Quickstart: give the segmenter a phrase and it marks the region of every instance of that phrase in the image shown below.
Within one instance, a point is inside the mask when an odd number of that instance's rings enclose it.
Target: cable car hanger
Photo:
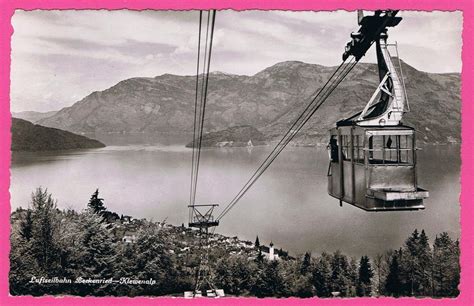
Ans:
[[[363,110],[347,119],[337,122],[336,127],[330,130],[331,139],[329,143],[330,159],[328,173],[328,193],[339,200],[341,206],[345,202],[367,211],[396,211],[425,209],[423,200],[429,197],[429,192],[419,187],[416,168],[416,143],[415,130],[411,127],[402,124],[401,120],[408,107],[400,60],[397,52],[399,71],[395,68],[387,43],[387,28],[375,36],[371,36],[376,42],[377,63],[380,83]],[[361,56],[362,52],[357,47],[359,43],[364,45],[364,40],[371,27],[381,22],[384,16],[382,11],[376,11],[374,16],[364,16],[359,12],[359,22],[361,26],[358,32],[350,34],[353,40],[347,44],[343,58],[350,55]],[[387,26],[396,26],[401,21],[401,17],[397,17],[388,18]]]

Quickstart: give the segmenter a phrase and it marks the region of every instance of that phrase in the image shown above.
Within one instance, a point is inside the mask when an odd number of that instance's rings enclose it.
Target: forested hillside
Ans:
[[[79,149],[98,148],[105,147],[105,145],[99,141],[69,132],[54,128],[45,127],[40,125],[37,125],[25,120],[16,118],[12,118],[11,137],[11,151],[43,151],[62,150]]]
[[[175,295],[182,296],[184,291],[192,290],[199,262],[198,232],[182,226],[174,226],[146,220],[137,220],[107,210],[97,190],[84,205],[85,211],[59,210],[56,202],[47,191],[39,188],[32,195],[32,201],[29,209],[17,209],[11,216],[10,291],[12,295],[147,296]],[[323,252],[319,255],[308,253],[290,257],[287,252],[279,250],[279,260],[269,260],[263,253],[264,247],[256,239],[255,243],[215,234],[211,238],[210,261],[212,265],[214,284],[231,296],[282,297],[380,296],[418,296],[457,297],[460,272],[459,257],[459,244],[446,233],[440,233],[431,244],[426,233],[415,229],[400,248],[395,250],[382,250],[373,259],[366,256],[355,258],[338,251],[331,254]]]

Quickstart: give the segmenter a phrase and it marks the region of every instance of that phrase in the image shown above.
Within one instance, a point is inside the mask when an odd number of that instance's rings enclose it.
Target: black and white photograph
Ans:
[[[53,296],[217,298],[344,298],[377,297],[456,298],[460,293],[460,268],[461,67],[463,16],[462,11],[366,10],[305,11],[271,10],[36,10],[16,10],[12,17],[10,92],[11,126],[9,291],[11,296]]]

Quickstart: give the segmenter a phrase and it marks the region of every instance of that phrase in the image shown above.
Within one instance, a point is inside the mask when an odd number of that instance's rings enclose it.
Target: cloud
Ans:
[[[55,110],[70,105],[93,91],[105,89],[124,79],[139,76],[154,76],[166,73],[191,75],[195,73],[199,13],[195,11],[130,11],[126,10],[110,11],[103,10],[63,11],[24,11],[18,10],[13,17],[11,97],[13,111],[32,110],[44,111]],[[339,11],[334,12],[248,11],[238,12],[227,10],[217,12],[211,69],[230,73],[251,75],[280,61],[295,60],[326,65],[336,65],[340,63],[342,50],[349,37],[350,32],[357,29],[355,12]],[[404,19],[399,26],[389,31],[390,38],[399,42],[400,56],[417,69],[434,72],[460,71],[462,16],[460,12],[400,12]],[[363,61],[374,61],[374,56],[370,53]]]
[[[133,39],[140,42],[168,44],[177,44],[192,33],[196,32],[195,24],[191,22],[185,22],[181,19],[172,18],[169,12],[156,11],[145,13],[124,10],[112,11],[101,10],[97,11],[88,10],[80,11],[47,11],[43,10],[29,11],[19,11],[14,12],[13,25],[16,31],[20,31],[22,36],[36,37],[38,36],[68,39],[72,38],[108,46],[120,45],[128,40]],[[198,21],[198,12],[191,14],[186,14],[186,19]]]

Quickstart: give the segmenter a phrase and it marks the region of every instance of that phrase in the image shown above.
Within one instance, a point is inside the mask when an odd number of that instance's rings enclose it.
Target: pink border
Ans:
[[[94,303],[121,305],[150,305],[158,303],[165,305],[185,304],[190,305],[238,305],[242,304],[257,305],[312,305],[316,303],[323,305],[349,304],[354,305],[413,305],[474,305],[473,281],[474,273],[474,252],[473,241],[474,227],[470,226],[470,221],[474,221],[474,209],[467,200],[474,197],[474,189],[468,187],[474,183],[474,125],[470,125],[468,120],[474,116],[474,106],[470,98],[474,93],[473,87],[474,81],[473,57],[474,51],[473,41],[474,33],[474,0],[363,0],[355,1],[333,0],[318,1],[304,0],[255,0],[247,1],[229,0],[225,1],[211,0],[163,0],[159,2],[151,0],[106,0],[102,1],[92,0],[51,0],[47,1],[35,0],[12,1],[0,0],[0,155],[0,305],[86,305]],[[181,10],[202,8],[226,9],[230,8],[238,10],[253,9],[314,10],[327,10],[344,9],[348,10],[389,8],[393,9],[463,11],[464,22],[462,59],[463,63],[462,76],[462,123],[461,220],[462,227],[461,240],[461,259],[462,271],[461,275],[460,296],[455,299],[420,299],[408,298],[396,299],[392,298],[336,299],[257,299],[253,298],[241,299],[211,299],[190,300],[167,298],[84,298],[68,297],[62,298],[44,297],[40,298],[26,297],[11,297],[8,292],[9,250],[9,222],[10,208],[9,204],[10,123],[9,100],[10,50],[10,38],[13,31],[10,21],[15,9],[125,9],[172,9]]]

